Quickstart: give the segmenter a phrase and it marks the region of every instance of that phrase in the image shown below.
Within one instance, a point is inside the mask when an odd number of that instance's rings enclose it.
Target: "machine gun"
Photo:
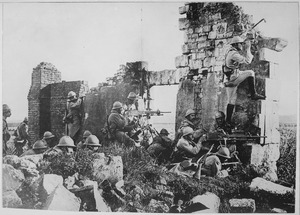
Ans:
[[[147,110],[143,111],[137,110],[131,110],[127,111],[130,112],[128,113],[134,116],[152,116],[156,115],[159,116],[163,116],[164,113],[172,113],[169,111],[165,111],[155,110],[157,111]]]
[[[209,141],[231,141],[235,142],[240,141],[256,141],[260,139],[260,138],[264,138],[264,139],[268,136],[262,136],[246,135],[227,135],[221,138],[210,138],[206,140]]]

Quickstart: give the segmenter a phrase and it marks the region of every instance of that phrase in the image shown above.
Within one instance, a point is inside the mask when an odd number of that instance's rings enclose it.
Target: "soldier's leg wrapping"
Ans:
[[[231,126],[231,120],[233,113],[237,97],[237,86],[235,87],[230,87],[226,88],[227,93],[229,101],[226,109],[226,122],[230,124]]]
[[[18,156],[19,156],[24,153],[23,152],[24,141],[15,141],[15,147],[17,155]]]

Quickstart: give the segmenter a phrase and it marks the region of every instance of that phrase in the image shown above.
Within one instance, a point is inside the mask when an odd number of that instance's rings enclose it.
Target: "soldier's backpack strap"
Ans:
[[[228,53],[234,50],[233,48],[232,48],[228,50],[225,55],[225,60],[223,65],[222,66],[222,70],[223,74],[227,77],[228,80],[230,80],[230,76],[233,74],[234,70],[235,69],[229,68],[226,64],[226,59],[228,55]]]

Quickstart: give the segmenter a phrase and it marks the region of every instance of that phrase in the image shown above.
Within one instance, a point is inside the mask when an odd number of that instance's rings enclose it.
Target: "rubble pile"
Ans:
[[[114,212],[138,212],[165,213],[173,210],[189,212],[199,211],[208,213],[229,212],[256,212],[260,210],[267,211],[258,201],[262,193],[274,208],[269,208],[268,211],[288,210],[281,205],[287,200],[292,201],[294,190],[290,188],[271,182],[259,177],[255,178],[248,178],[244,181],[240,181],[241,176],[236,175],[225,178],[219,178],[203,177],[199,180],[179,176],[167,171],[166,167],[157,165],[149,159],[140,160],[145,152],[133,153],[126,149],[122,156],[105,155],[104,153],[94,153],[91,160],[85,161],[91,163],[91,172],[75,169],[67,175],[53,169],[58,168],[64,169],[66,160],[62,160],[59,166],[52,166],[52,168],[44,169],[45,165],[41,155],[28,155],[20,158],[14,155],[7,155],[3,160],[3,207],[67,211],[91,211]],[[177,203],[181,201],[185,202],[182,206]],[[135,159],[129,159],[134,153]],[[268,196],[273,196],[273,203]],[[51,171],[59,173],[54,175]],[[125,158],[125,166],[122,162]],[[276,202],[279,198],[282,202]]]

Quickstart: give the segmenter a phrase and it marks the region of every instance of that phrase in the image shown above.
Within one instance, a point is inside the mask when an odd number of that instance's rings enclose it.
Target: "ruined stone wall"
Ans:
[[[42,89],[48,85],[54,83],[60,82],[61,80],[61,72],[56,69],[55,66],[50,63],[41,62],[37,67],[33,69],[31,85],[27,99],[28,99],[28,116],[29,124],[28,122],[29,129],[29,133],[30,139],[32,143],[38,139],[41,132],[41,126],[40,119],[41,117],[40,112],[45,110],[41,110],[41,102],[39,98],[40,97],[41,89]]]
[[[82,81],[67,82],[63,81],[61,83],[61,72],[56,69],[54,65],[47,63],[41,62],[37,67],[33,69],[32,76],[32,81],[30,90],[28,96],[28,108],[29,130],[30,139],[32,143],[41,138],[42,138],[44,131],[50,131],[59,139],[64,133],[64,125],[62,121],[64,114],[65,106],[66,108],[67,95],[69,91],[73,91],[79,94],[80,90],[88,88],[87,83]]]
[[[200,123],[207,131],[213,131],[215,121],[214,116],[216,111],[223,111],[225,114],[228,101],[227,91],[223,84],[222,64],[224,64],[225,54],[231,46],[229,44],[233,36],[239,35],[249,29],[248,35],[253,37],[251,49],[254,59],[250,65],[242,65],[241,70],[254,70],[256,77],[256,89],[259,94],[265,95],[267,99],[263,101],[252,101],[248,96],[249,92],[246,80],[238,86],[238,92],[237,104],[233,118],[233,120],[238,130],[245,130],[249,124],[254,124],[261,129],[260,135],[266,135],[267,139],[261,139],[261,143],[266,145],[253,144],[252,151],[251,163],[258,165],[266,164],[271,169],[271,178],[275,179],[274,173],[276,170],[276,161],[279,157],[279,145],[280,137],[277,128],[279,128],[278,118],[278,95],[276,95],[276,87],[278,83],[276,79],[276,65],[267,58],[268,55],[266,50],[280,51],[287,45],[286,41],[279,38],[275,38],[265,37],[261,35],[257,36],[257,32],[250,28],[254,25],[252,22],[252,16],[243,13],[243,9],[232,3],[188,3],[179,8],[179,13],[187,17],[179,19],[179,29],[184,31],[184,43],[182,46],[182,55],[175,58],[175,64],[177,69],[185,72],[186,76],[181,78],[184,80],[180,86],[177,99],[177,111],[176,122],[177,128],[187,109],[191,108],[191,103],[201,119]],[[194,86],[183,84],[187,80],[194,82]],[[189,102],[183,102],[187,97],[191,98]]]
[[[231,3],[191,3],[179,8],[179,14],[186,14],[186,18],[179,18],[179,29],[184,31],[184,43],[182,46],[182,51],[183,55],[176,57],[175,62],[176,68],[182,70],[187,74],[185,78],[192,80],[195,84],[194,95],[194,107],[201,119],[201,123],[207,131],[212,131],[214,128],[214,113],[219,110],[226,113],[227,95],[223,93],[222,80],[222,65],[224,64],[225,54],[230,47],[229,43],[232,37],[238,34],[241,27],[237,23],[242,20],[240,24],[248,28],[251,24],[251,17],[240,13],[240,17],[236,17],[241,11],[238,7]],[[188,107],[181,107],[187,111]],[[178,120],[184,116],[177,116]]]

